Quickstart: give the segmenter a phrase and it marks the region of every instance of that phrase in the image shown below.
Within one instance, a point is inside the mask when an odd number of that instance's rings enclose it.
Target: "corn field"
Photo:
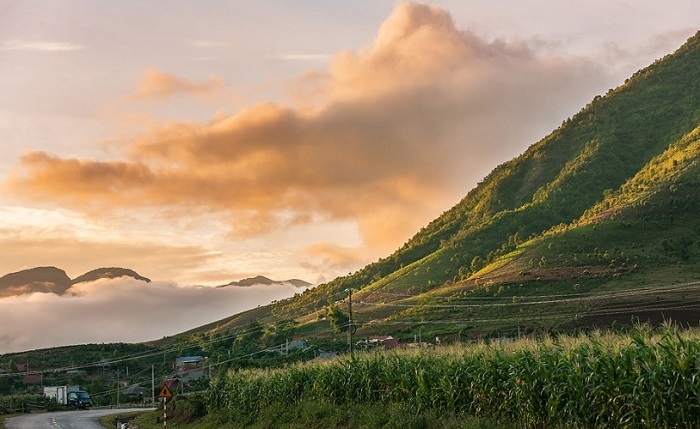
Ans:
[[[641,330],[630,336],[599,335],[548,339],[538,342],[531,340],[499,345],[481,344],[424,350],[404,350],[367,353],[323,363],[308,363],[275,370],[250,370],[230,371],[212,385],[211,410],[247,415],[252,421],[265,407],[280,403],[291,406],[301,401],[322,401],[341,406],[346,403],[373,404],[403,403],[417,413],[428,410],[460,413],[506,420],[524,428],[561,426],[586,428],[609,427],[642,428],[700,428],[700,332],[667,330],[659,334]]]

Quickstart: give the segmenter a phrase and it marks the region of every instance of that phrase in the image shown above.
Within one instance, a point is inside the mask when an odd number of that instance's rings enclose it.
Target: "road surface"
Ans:
[[[6,421],[6,429],[105,429],[98,421],[102,416],[116,414],[124,414],[136,411],[147,411],[150,409],[138,408],[132,409],[106,409],[56,412],[52,412],[32,414],[28,414],[11,418]]]

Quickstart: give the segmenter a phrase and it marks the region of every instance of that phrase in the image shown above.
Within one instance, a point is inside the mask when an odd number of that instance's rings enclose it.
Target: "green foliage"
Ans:
[[[96,406],[109,405],[116,402],[116,395],[112,396],[108,394],[115,386],[117,375],[116,370],[120,371],[122,381],[134,383],[150,381],[150,372],[151,364],[155,365],[156,376],[162,378],[172,370],[164,364],[164,354],[170,359],[175,359],[175,354],[171,352],[165,353],[154,347],[143,344],[118,344],[89,344],[36,350],[0,356],[0,367],[9,372],[0,375],[0,399],[6,395],[13,396],[41,392],[40,384],[28,385],[22,382],[25,373],[16,372],[15,363],[28,363],[32,371],[41,372],[43,376],[43,385],[79,385],[88,390]],[[131,370],[131,377],[125,377],[126,366]],[[125,357],[130,359],[126,361],[121,360]]]
[[[183,423],[190,423],[200,419],[207,415],[207,410],[208,398],[202,394],[199,393],[187,396],[179,395],[174,398],[168,404],[168,419],[174,422]]]
[[[19,394],[17,395],[12,395],[0,396],[0,414],[28,413],[35,409],[56,408],[55,401],[50,401],[49,398],[41,394]]]
[[[306,364],[275,371],[231,371],[214,385],[210,412],[245,416],[249,425],[272,409],[294,407],[306,403],[325,403],[340,407],[377,404],[387,407],[397,404],[418,413],[457,413],[517,423],[518,427],[551,427],[557,425],[568,427],[693,427],[700,419],[697,385],[700,372],[700,333],[696,331],[683,334],[669,329],[655,336],[650,330],[640,329],[630,337],[610,336],[564,337],[539,343],[531,342],[481,345],[436,351],[401,351],[368,353],[352,359],[341,359],[325,364]]]
[[[295,332],[298,323],[291,319],[281,319],[274,324],[266,326],[263,334],[262,339],[267,346],[272,346],[284,343],[286,340],[291,339]]]
[[[339,333],[346,332],[349,326],[349,316],[340,310],[336,304],[332,303],[327,306],[325,310],[326,311],[325,315],[328,320],[331,327],[335,333]]]
[[[263,411],[257,419],[253,420],[238,412],[224,413],[220,410],[192,423],[177,422],[177,427],[184,429],[275,429],[283,427],[287,429],[304,429],[313,428],[336,429],[510,429],[516,427],[508,422],[499,422],[489,419],[477,418],[457,413],[445,413],[429,412],[417,414],[407,407],[400,404],[385,405],[381,404],[350,404],[340,407],[325,402],[311,401],[302,401],[292,408],[281,404],[274,404]],[[159,412],[144,413],[134,421],[141,429],[159,429],[163,427],[159,417]],[[109,425],[113,426],[114,419],[109,419]]]

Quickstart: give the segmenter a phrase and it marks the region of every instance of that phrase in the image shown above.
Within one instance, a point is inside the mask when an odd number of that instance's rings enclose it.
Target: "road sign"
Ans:
[[[172,393],[168,387],[167,385],[163,385],[163,386],[159,393],[158,394],[158,398],[172,398]]]

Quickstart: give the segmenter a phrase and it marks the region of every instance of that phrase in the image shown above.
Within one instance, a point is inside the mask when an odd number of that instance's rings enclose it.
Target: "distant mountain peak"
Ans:
[[[0,278],[0,298],[37,292],[50,293],[61,295],[71,286],[71,280],[64,270],[51,266],[46,267],[39,267],[23,270],[5,275]]]
[[[273,280],[261,275],[256,275],[258,276],[243,279],[238,281],[233,281],[225,285],[219,286],[217,287],[227,287],[232,286],[243,287],[247,287],[255,285],[275,285],[290,284],[296,287],[302,288],[311,286],[312,284],[302,280],[297,279],[283,280],[284,281]]]
[[[102,279],[110,279],[124,277],[131,277],[137,280],[143,281],[148,283],[151,280],[142,276],[130,269],[120,268],[99,268],[88,272],[72,280],[68,276],[64,270],[51,266],[39,267],[23,270],[5,275],[0,278],[0,298],[15,296],[34,293],[52,293],[58,295],[63,295],[73,285],[84,282],[90,282]]]
[[[112,267],[108,268],[99,268],[88,272],[72,280],[72,284],[76,284],[84,282],[90,282],[102,279],[111,279],[123,277],[131,277],[137,280],[143,281],[147,283],[151,281],[150,279],[142,276],[133,270],[124,268]]]

